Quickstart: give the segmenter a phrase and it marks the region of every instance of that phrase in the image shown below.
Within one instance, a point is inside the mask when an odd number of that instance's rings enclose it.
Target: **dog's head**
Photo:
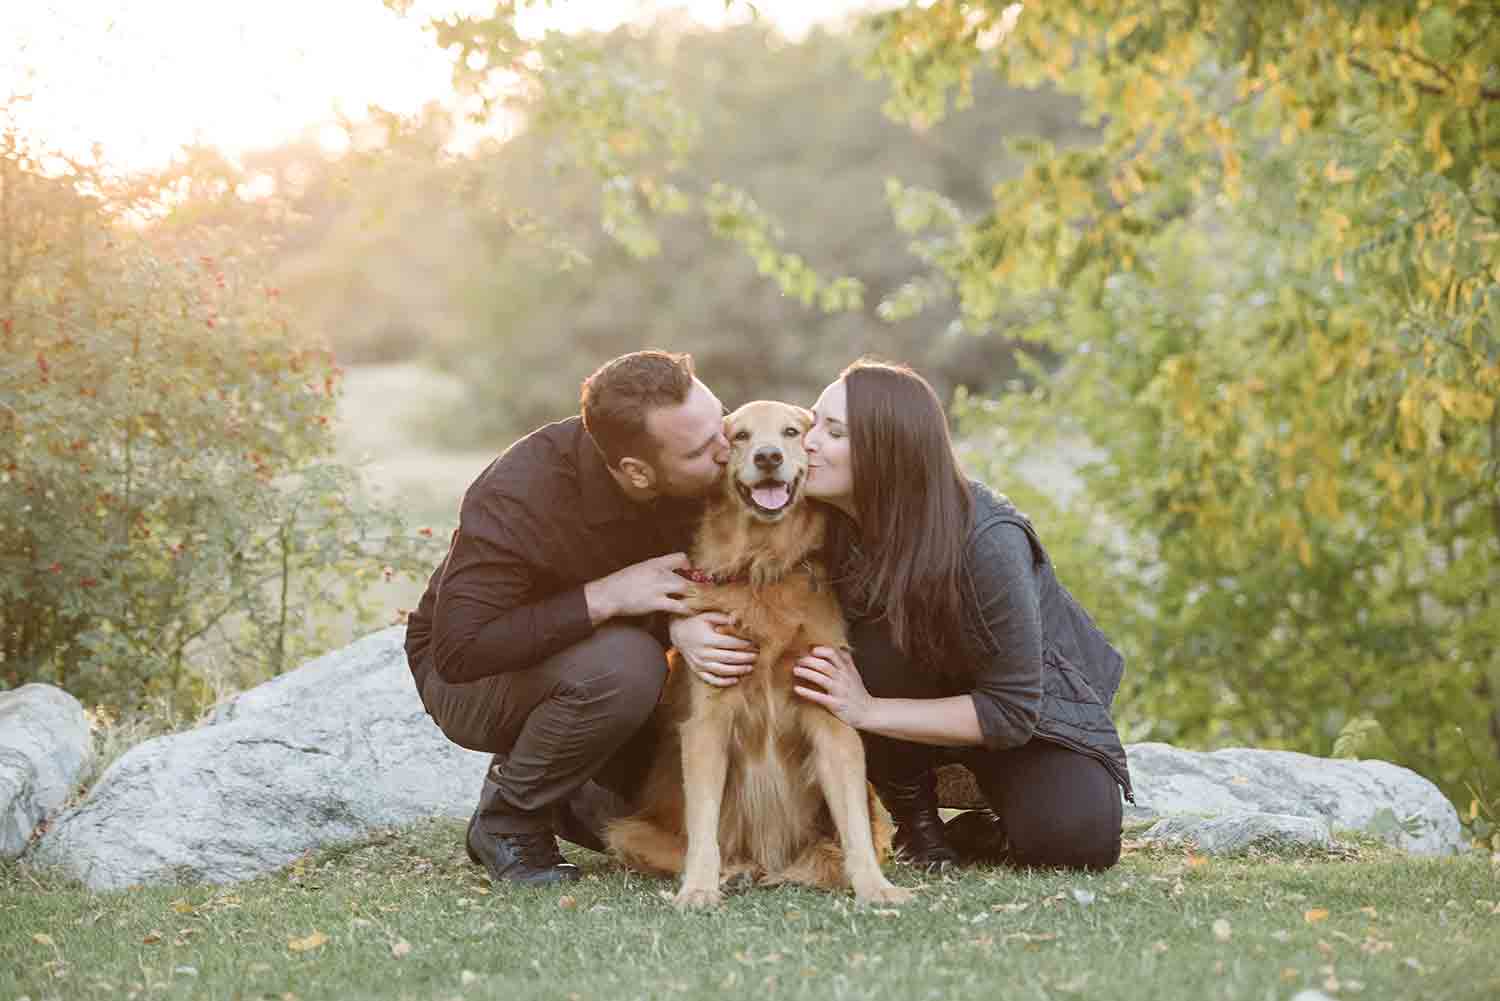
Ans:
[[[813,415],[803,408],[779,402],[757,401],[744,405],[725,418],[725,430],[731,449],[726,471],[726,492],[757,520],[768,524],[780,521],[799,501],[807,467],[807,457],[802,444],[804,434],[811,427]]]

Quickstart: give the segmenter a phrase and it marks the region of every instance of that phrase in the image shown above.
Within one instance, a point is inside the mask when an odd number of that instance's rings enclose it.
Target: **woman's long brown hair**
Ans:
[[[858,526],[838,518],[831,520],[830,555],[855,614],[884,613],[895,644],[924,669],[960,675],[965,667],[959,662],[966,551],[972,508],[971,490],[955,458],[944,408],[929,383],[909,367],[860,359],[840,374],[846,385],[854,507],[858,514]]]

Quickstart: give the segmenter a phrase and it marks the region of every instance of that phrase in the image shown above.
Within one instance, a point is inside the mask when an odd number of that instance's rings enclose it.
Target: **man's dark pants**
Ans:
[[[611,621],[590,636],[530,668],[461,684],[451,684],[429,670],[420,697],[446,737],[463,747],[494,753],[479,800],[477,826],[492,835],[556,830],[559,807],[590,816],[585,826],[595,829],[601,814],[619,814],[644,781],[655,744],[655,730],[646,725],[659,699],[667,673],[665,648],[649,631],[636,624]]]

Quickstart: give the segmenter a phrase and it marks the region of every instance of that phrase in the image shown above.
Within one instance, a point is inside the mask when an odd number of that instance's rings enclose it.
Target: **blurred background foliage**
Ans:
[[[1018,168],[1003,146],[1008,135],[1041,134],[1068,144],[1094,134],[1078,122],[1078,101],[1054,92],[1022,91],[987,81],[985,108],[917,132],[883,115],[884,86],[860,73],[852,38],[818,29],[795,45],[760,23],[709,33],[667,17],[647,29],[617,29],[585,49],[592,74],[614,88],[670,95],[674,106],[638,108],[627,122],[610,122],[606,147],[635,151],[615,164],[572,151],[582,127],[552,109],[567,131],[543,124],[473,158],[453,160],[439,154],[454,124],[440,116],[391,124],[397,141],[383,150],[378,182],[346,186],[351,198],[324,216],[325,238],[289,263],[288,294],[314,308],[343,361],[423,358],[463,380],[471,403],[461,417],[438,414],[432,430],[449,445],[498,447],[532,427],[576,412],[578,382],[607,358],[646,344],[693,352],[700,371],[727,403],[769,396],[808,402],[848,360],[867,352],[911,360],[944,389],[995,390],[1016,373],[1012,342],[1002,335],[981,338],[947,324],[955,309],[887,324],[874,317],[875,304],[911,277],[913,259],[885,204],[886,180],[895,176],[938,188],[969,211],[987,205],[992,184]],[[671,130],[650,124],[665,116],[692,138],[688,150],[653,150],[648,137]],[[820,309],[835,272],[844,282],[853,308]],[[813,268],[830,276],[812,278],[808,297],[797,292]]]
[[[371,505],[353,473],[335,459],[333,418],[341,371],[327,347],[297,324],[272,281],[275,225],[235,194],[233,170],[201,150],[160,176],[123,182],[31,149],[14,131],[0,130],[0,523],[0,680],[7,688],[35,680],[56,683],[85,701],[130,710],[148,704],[188,718],[222,694],[262,681],[328,646],[332,616],[369,628],[381,613],[367,585],[398,573],[422,574],[432,561],[430,535],[408,530],[396,512]]]
[[[288,317],[287,352],[323,345],[352,373],[406,367],[447,373],[446,392],[417,389],[382,404],[416,416],[396,435],[364,437],[378,460],[403,448],[491,455],[536,424],[575,412],[578,381],[606,357],[649,344],[691,351],[725,402],[777,396],[806,403],[848,361],[868,352],[914,364],[950,396],[965,462],[1034,515],[1064,577],[1128,653],[1130,667],[1115,709],[1129,738],[1381,757],[1415,768],[1440,784],[1477,825],[1500,806],[1500,11],[1483,0],[1066,0],[1033,5],[937,0],[878,12],[794,42],[757,23],[713,33],[669,17],[609,33],[521,37],[504,2],[487,16],[448,17],[431,34],[455,58],[454,94],[476,101],[500,134],[455,152],[464,123],[442,108],[347,123],[347,153],[332,155],[311,138],[231,162],[192,150],[155,180],[172,211],[129,228],[159,249],[163,236],[236,247],[232,269],[188,268],[163,285],[120,278],[151,325],[202,323],[194,290],[221,269],[232,288],[272,285],[279,295],[234,308],[235,333],[282,329],[253,317]],[[270,483],[303,482],[281,473],[336,456],[307,417],[330,415],[332,390],[301,397],[291,379],[255,382],[279,427]],[[59,236],[39,317],[78,274],[126,267],[123,253],[80,255],[77,235]],[[7,331],[6,385],[38,394],[36,348]],[[44,582],[50,562],[5,519],[11,565]],[[29,197],[73,199],[67,188],[8,152],[10,177],[28,173]],[[279,551],[305,553],[327,529],[314,526]],[[31,396],[10,418],[27,422],[37,406],[79,406]],[[132,412],[126,395],[90,419]]]

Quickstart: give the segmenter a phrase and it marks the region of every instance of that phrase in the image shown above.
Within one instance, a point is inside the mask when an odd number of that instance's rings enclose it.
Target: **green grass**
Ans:
[[[1223,860],[1131,846],[1120,866],[1105,874],[968,870],[955,877],[925,879],[906,867],[891,867],[895,881],[919,889],[918,901],[899,911],[858,906],[852,898],[793,888],[750,890],[730,896],[717,912],[678,914],[663,897],[670,884],[625,873],[597,854],[574,850],[587,875],[565,891],[491,887],[462,854],[460,823],[436,821],[301,860],[281,872],[231,887],[183,886],[98,894],[10,863],[0,866],[0,1000],[180,998],[603,999],[626,998],[931,998],[1268,999],[1314,987],[1341,998],[1494,999],[1500,994],[1500,876],[1487,858],[1410,859],[1364,843],[1332,854],[1265,856]]]

